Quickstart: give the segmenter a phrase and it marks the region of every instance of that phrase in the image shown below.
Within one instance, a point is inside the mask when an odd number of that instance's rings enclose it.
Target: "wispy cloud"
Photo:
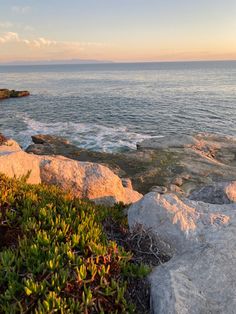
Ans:
[[[40,48],[45,46],[48,47],[52,45],[56,45],[57,43],[56,41],[47,39],[42,37],[41,37],[37,39],[30,39],[32,40],[21,38],[18,33],[14,32],[7,32],[0,36],[0,42],[1,44],[12,43],[22,43],[34,48]]]
[[[31,48],[38,48],[38,49],[46,47],[57,46],[58,48],[71,49],[78,49],[82,50],[86,48],[98,47],[102,47],[106,45],[107,44],[96,42],[88,42],[66,41],[60,41],[52,40],[47,38],[41,37],[33,39],[29,39],[21,37],[18,33],[14,32],[6,32],[1,35],[0,36],[0,44],[14,43],[23,44],[24,44]]]
[[[13,12],[21,14],[25,14],[29,12],[30,12],[31,8],[30,6],[12,6],[11,9]]]

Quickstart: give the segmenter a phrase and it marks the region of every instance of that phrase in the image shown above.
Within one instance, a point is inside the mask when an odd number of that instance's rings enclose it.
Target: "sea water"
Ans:
[[[130,149],[135,149],[136,143],[148,138],[169,135],[193,134],[199,132],[220,133],[230,135],[236,135],[236,61],[222,61],[218,62],[194,62],[99,64],[19,66],[0,66],[0,88],[5,88],[30,91],[31,96],[26,98],[15,98],[0,101],[0,132],[15,139],[25,147],[31,142],[31,135],[40,133],[58,135],[65,137],[78,146],[94,150],[114,152]]]

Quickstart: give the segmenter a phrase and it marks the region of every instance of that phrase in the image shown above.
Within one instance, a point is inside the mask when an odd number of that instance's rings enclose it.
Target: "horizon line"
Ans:
[[[170,60],[148,61],[127,61],[97,60],[85,60],[87,59],[82,60],[78,59],[77,61],[72,59],[73,60],[47,60],[42,61],[38,60],[35,60],[31,62],[29,61],[16,61],[0,63],[0,66],[46,66],[44,65],[50,66],[55,65],[53,66],[60,65],[95,65],[116,64],[141,64],[146,63],[144,64],[155,63],[188,63],[209,62],[236,62],[236,59],[214,59],[186,60]]]

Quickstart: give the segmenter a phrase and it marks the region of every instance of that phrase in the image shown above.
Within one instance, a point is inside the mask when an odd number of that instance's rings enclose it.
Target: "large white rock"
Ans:
[[[236,289],[236,204],[218,205],[192,201],[185,199],[180,200],[176,195],[172,194],[161,195],[153,192],[144,196],[142,200],[132,205],[128,212],[129,224],[132,229],[137,223],[151,229],[154,234],[169,244],[173,255],[172,259],[165,264],[154,269],[150,276],[151,288],[151,304],[152,312],[156,314],[197,314],[220,313],[228,314],[235,313],[236,303],[235,293]]]
[[[122,202],[125,204],[129,204],[138,201],[142,196],[141,194],[129,188],[123,187],[121,179],[108,168],[99,164],[87,162],[81,162],[69,159],[61,156],[53,157],[46,156],[42,157],[41,168],[41,181],[48,184],[54,184],[60,187],[64,190],[70,191],[75,196],[81,198],[87,198],[101,204],[111,205],[118,202]]]
[[[11,142],[11,145],[4,145],[0,146],[0,173],[3,173],[9,177],[14,177],[19,178],[28,175],[28,183],[35,184],[41,183],[54,184],[66,191],[70,192],[75,196],[81,198],[87,198],[92,200],[97,203],[108,205],[112,205],[118,202],[122,202],[125,204],[129,204],[138,201],[143,195],[130,188],[123,187],[121,179],[106,167],[95,163],[81,162],[58,156],[41,156],[25,153],[16,142]]]
[[[36,184],[41,183],[40,170],[40,160],[41,159],[36,156],[28,154],[21,150],[17,151],[0,150],[0,173],[4,173],[7,176],[12,178],[13,177],[20,178],[24,176],[28,176],[28,178],[27,182],[32,184]],[[0,149],[3,148],[0,145]]]

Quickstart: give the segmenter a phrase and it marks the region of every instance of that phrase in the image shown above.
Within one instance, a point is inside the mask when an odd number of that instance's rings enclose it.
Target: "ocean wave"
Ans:
[[[114,126],[114,127],[97,124],[88,123],[62,122],[49,123],[35,120],[25,113],[23,114],[18,114],[17,118],[22,120],[25,126],[25,129],[21,131],[16,135],[24,147],[28,146],[31,141],[31,136],[35,134],[46,134],[57,135],[68,138],[73,143],[83,148],[107,152],[117,152],[132,149],[136,149],[136,144],[142,140],[151,138],[154,136],[129,131],[127,126]]]

